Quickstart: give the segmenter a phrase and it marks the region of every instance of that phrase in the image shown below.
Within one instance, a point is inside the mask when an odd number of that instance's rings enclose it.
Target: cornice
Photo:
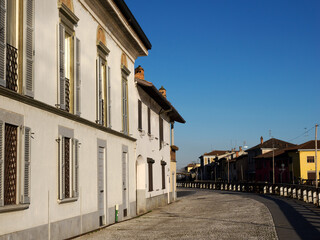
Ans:
[[[61,3],[58,3],[58,7],[60,11],[73,25],[77,25],[77,24],[79,20],[79,18],[66,6],[63,2],[59,2]]]
[[[127,135],[109,128],[102,126],[73,114],[64,111],[52,106],[42,102],[25,96],[2,87],[0,87],[0,96],[3,96],[11,99],[28,105],[54,114],[65,118],[85,125],[102,131],[116,136],[121,137],[134,142],[136,139]]]

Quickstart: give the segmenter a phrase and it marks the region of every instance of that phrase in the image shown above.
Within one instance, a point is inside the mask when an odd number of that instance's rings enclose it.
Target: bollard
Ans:
[[[115,206],[115,222],[118,222],[119,206],[117,203]]]
[[[287,187],[284,187],[284,195],[286,198],[288,194],[287,193]]]
[[[273,190],[271,185],[269,188],[269,193],[272,194],[273,194]]]
[[[303,201],[307,202],[308,198],[307,200],[307,190],[303,190]]]
[[[312,192],[310,189],[308,192],[308,202],[311,203],[314,201],[312,199],[313,195],[312,197]]]
[[[297,198],[296,188],[293,188],[292,193],[292,198]]]
[[[317,205],[318,204],[317,197],[317,193],[315,190],[313,193],[313,204]]]

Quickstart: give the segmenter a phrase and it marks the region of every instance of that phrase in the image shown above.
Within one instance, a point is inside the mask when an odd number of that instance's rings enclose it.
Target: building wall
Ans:
[[[302,179],[308,179],[308,171],[315,171],[315,163],[307,163],[307,156],[315,156],[315,152],[314,150],[312,151],[308,150],[304,151],[303,150],[299,150],[300,164],[300,175]],[[320,170],[320,166],[319,155],[318,153],[318,157],[317,166],[319,172]],[[318,178],[319,180],[319,176],[318,174]]]
[[[0,213],[0,234],[3,238],[24,239],[45,239],[49,237],[55,239],[67,238],[99,227],[98,211],[97,150],[97,139],[105,141],[106,147],[104,188],[105,196],[104,206],[106,219],[106,224],[114,223],[115,219],[115,205],[119,205],[119,221],[124,219],[122,208],[122,152],[124,146],[128,148],[128,217],[136,216],[136,143],[129,136],[139,136],[136,130],[136,116],[137,96],[135,92],[134,73],[134,61],[136,57],[128,52],[133,52],[131,43],[127,40],[128,45],[121,45],[119,40],[104,23],[83,1],[73,0],[74,13],[80,19],[75,29],[75,34],[81,42],[81,118],[93,123],[96,121],[96,68],[97,48],[96,41],[97,29],[100,24],[105,31],[107,46],[110,51],[106,61],[111,70],[111,96],[112,108],[111,118],[112,128],[117,134],[102,129],[98,126],[94,127],[90,124],[85,124],[81,121],[76,121],[61,115],[5,97],[0,95],[0,111],[9,111],[23,116],[24,126],[29,126],[34,134],[31,143],[31,203],[27,209]],[[57,26],[59,22],[59,13],[57,1],[42,0],[35,2],[35,28],[34,99],[55,108],[57,101],[58,87],[57,42]],[[58,149],[59,125],[74,130],[74,137],[80,141],[79,158],[79,196],[76,201],[65,203],[58,203]],[[121,136],[122,126],[121,99],[121,56],[123,52],[127,55],[128,69],[132,72],[128,77],[129,137]],[[154,157],[157,165],[162,158],[169,162],[169,145],[166,145],[162,151]],[[164,132],[165,142],[169,144],[169,131],[170,127],[164,124]],[[166,193],[166,189],[145,195],[151,197]],[[154,176],[157,180],[161,174],[155,171]],[[159,183],[155,180],[155,189],[159,189]],[[153,132],[157,133],[157,127],[153,126]],[[149,138],[145,137],[144,141],[148,142]],[[168,171],[169,164],[165,167]]]
[[[172,183],[172,177],[170,173],[170,122],[166,114],[161,114],[163,121],[164,144],[161,150],[160,148],[159,139],[160,138],[159,131],[159,113],[161,110],[160,106],[141,89],[136,89],[137,102],[139,98],[142,102],[142,130],[138,131],[138,107],[135,108],[134,113],[133,127],[134,135],[137,139],[136,157],[143,159],[143,168],[137,174],[137,181],[143,183],[144,185],[140,184],[139,196],[144,194],[145,200],[141,197],[138,209],[138,212],[146,211],[163,204],[164,198],[168,203],[168,197],[162,197],[168,195],[170,190],[169,183]],[[147,158],[151,158],[155,161],[152,165],[153,169],[153,191],[149,191],[148,168]],[[162,172],[161,161],[166,161],[165,170],[165,189],[162,189]],[[150,107],[151,117],[151,135],[148,134],[148,107]],[[160,201],[154,199],[163,199]]]

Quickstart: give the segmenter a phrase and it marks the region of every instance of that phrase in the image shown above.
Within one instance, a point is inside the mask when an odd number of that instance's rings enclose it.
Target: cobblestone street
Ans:
[[[81,240],[88,239],[96,240],[103,239],[277,239],[274,225],[271,214],[265,205],[255,200],[242,195],[233,194],[209,191],[195,191],[183,189],[178,191],[178,201],[167,206],[154,210],[147,214],[128,221],[113,225],[96,232],[85,235],[77,239]]]

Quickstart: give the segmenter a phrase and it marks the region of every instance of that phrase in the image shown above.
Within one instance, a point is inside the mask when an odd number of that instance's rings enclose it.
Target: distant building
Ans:
[[[272,138],[264,142],[262,135],[260,139],[260,144],[257,145],[245,151],[248,153],[248,181],[256,181],[256,161],[255,157],[264,154],[273,150],[282,149],[295,146],[294,144],[287,142],[274,138]]]

